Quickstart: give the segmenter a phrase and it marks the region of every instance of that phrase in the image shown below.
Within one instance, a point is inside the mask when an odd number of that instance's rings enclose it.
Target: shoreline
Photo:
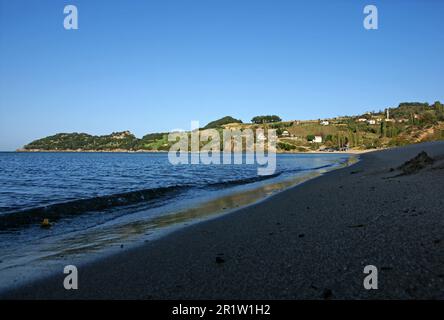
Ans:
[[[80,270],[79,290],[65,291],[62,286],[63,274],[53,276],[5,293],[4,298],[76,298],[199,299],[324,299],[326,290],[334,298],[387,299],[442,298],[444,255],[442,233],[444,221],[441,211],[442,201],[437,196],[442,188],[443,169],[440,162],[434,167],[409,176],[393,177],[391,170],[413,157],[423,149],[438,159],[444,155],[444,142],[435,142],[364,154],[354,166],[332,171],[281,192],[252,205],[222,216],[187,227],[160,239],[88,264]],[[367,291],[362,288],[362,267],[368,263],[380,267],[381,290]]]
[[[0,152],[17,153],[126,153],[130,154],[151,153],[167,153],[170,151],[160,150],[123,150],[125,149],[119,150],[26,150],[18,149],[14,151],[0,151]],[[353,154],[364,154],[369,152],[373,152],[382,151],[388,149],[372,149],[360,150],[350,149],[347,151],[307,151],[303,152],[297,151],[277,151],[276,154]],[[219,152],[223,154],[223,151]],[[230,153],[236,153],[235,151]],[[191,151],[187,153],[192,153]]]
[[[350,155],[346,161],[339,161],[334,165],[318,169],[302,174],[291,176],[268,183],[263,183],[246,186],[237,186],[232,189],[223,190],[217,196],[201,199],[196,199],[186,208],[167,209],[163,214],[147,220],[137,220],[113,226],[99,225],[91,231],[85,230],[77,234],[68,235],[57,240],[64,243],[63,248],[52,249],[48,248],[33,248],[45,252],[52,252],[48,257],[42,256],[37,260],[31,258],[37,254],[28,248],[23,248],[30,258],[26,264],[23,260],[21,265],[13,267],[13,262],[3,259],[2,263],[9,264],[10,271],[1,273],[6,269],[0,269],[0,275],[8,279],[0,284],[0,293],[28,284],[49,277],[57,273],[59,269],[64,267],[66,259],[72,264],[80,266],[120,252],[123,245],[126,249],[140,247],[145,241],[155,241],[188,226],[215,219],[266,200],[285,190],[301,185],[309,180],[317,178],[328,172],[340,169],[357,163],[360,159],[355,155]],[[17,275],[23,275],[38,269],[41,275],[30,277],[25,276],[18,282]],[[38,263],[42,258],[53,267],[47,267]],[[89,252],[89,246],[101,249]],[[104,237],[114,239],[111,241],[101,241]],[[83,243],[79,239],[88,238],[88,243]],[[69,252],[75,250],[76,254],[70,257]],[[141,209],[140,214],[146,211]]]

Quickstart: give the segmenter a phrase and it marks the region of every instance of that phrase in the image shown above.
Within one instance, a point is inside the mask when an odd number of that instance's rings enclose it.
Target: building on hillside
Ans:
[[[365,122],[368,120],[365,118],[360,118],[356,121],[361,122]]]
[[[281,135],[283,137],[289,137],[290,135],[290,133],[286,130],[284,130]]]
[[[369,119],[368,121],[367,119],[367,123],[371,125],[375,125],[376,124],[376,120],[372,119]]]
[[[327,126],[329,125],[329,121],[325,120],[320,121],[320,124],[326,126]]]
[[[314,139],[310,142],[313,143],[322,143],[323,139],[322,141],[322,136],[314,136]]]

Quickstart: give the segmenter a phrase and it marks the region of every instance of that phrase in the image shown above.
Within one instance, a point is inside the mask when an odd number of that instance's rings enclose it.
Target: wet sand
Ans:
[[[444,299],[444,142],[435,142],[363,154],[360,162],[350,167],[334,171],[277,194],[263,201],[212,220],[193,225],[162,238],[79,267],[79,290],[68,290],[63,289],[63,272],[5,293],[0,298],[53,299],[316,299]],[[423,150],[435,159],[434,163],[414,174],[402,175],[396,168]],[[378,269],[379,289],[366,291],[363,286],[365,265],[375,265]]]

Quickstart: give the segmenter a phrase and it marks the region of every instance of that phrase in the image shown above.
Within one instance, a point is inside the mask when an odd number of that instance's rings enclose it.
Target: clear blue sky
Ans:
[[[188,129],[191,120],[199,120],[202,124],[228,114],[248,122],[255,115],[276,114],[285,119],[314,119],[346,114],[358,114],[368,110],[377,110],[406,101],[444,101],[444,0],[417,1],[407,0],[364,1],[356,0],[303,1],[287,0],[155,0],[140,1],[82,0],[58,1],[0,0],[0,150],[13,150],[35,139],[60,132],[85,132],[93,134],[107,134],[113,131],[130,130],[140,137],[146,133],[180,128]],[[66,4],[75,4],[79,11],[79,31],[66,31],[63,27],[63,9]],[[379,30],[370,31],[363,29],[363,9],[366,4],[376,4],[379,10]]]

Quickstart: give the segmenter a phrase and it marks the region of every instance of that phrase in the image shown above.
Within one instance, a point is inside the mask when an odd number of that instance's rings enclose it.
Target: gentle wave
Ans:
[[[193,188],[218,189],[248,184],[278,177],[283,172],[279,172],[271,175],[262,176],[233,180],[229,181],[209,183],[203,186],[198,187],[191,185],[179,185],[139,190],[90,198],[69,201],[12,212],[0,214],[0,231],[16,230],[25,226],[39,224],[43,219],[47,218],[54,222],[67,217],[92,212],[103,211],[114,208],[140,204],[147,204],[154,205],[158,203],[175,197],[180,193]]]

